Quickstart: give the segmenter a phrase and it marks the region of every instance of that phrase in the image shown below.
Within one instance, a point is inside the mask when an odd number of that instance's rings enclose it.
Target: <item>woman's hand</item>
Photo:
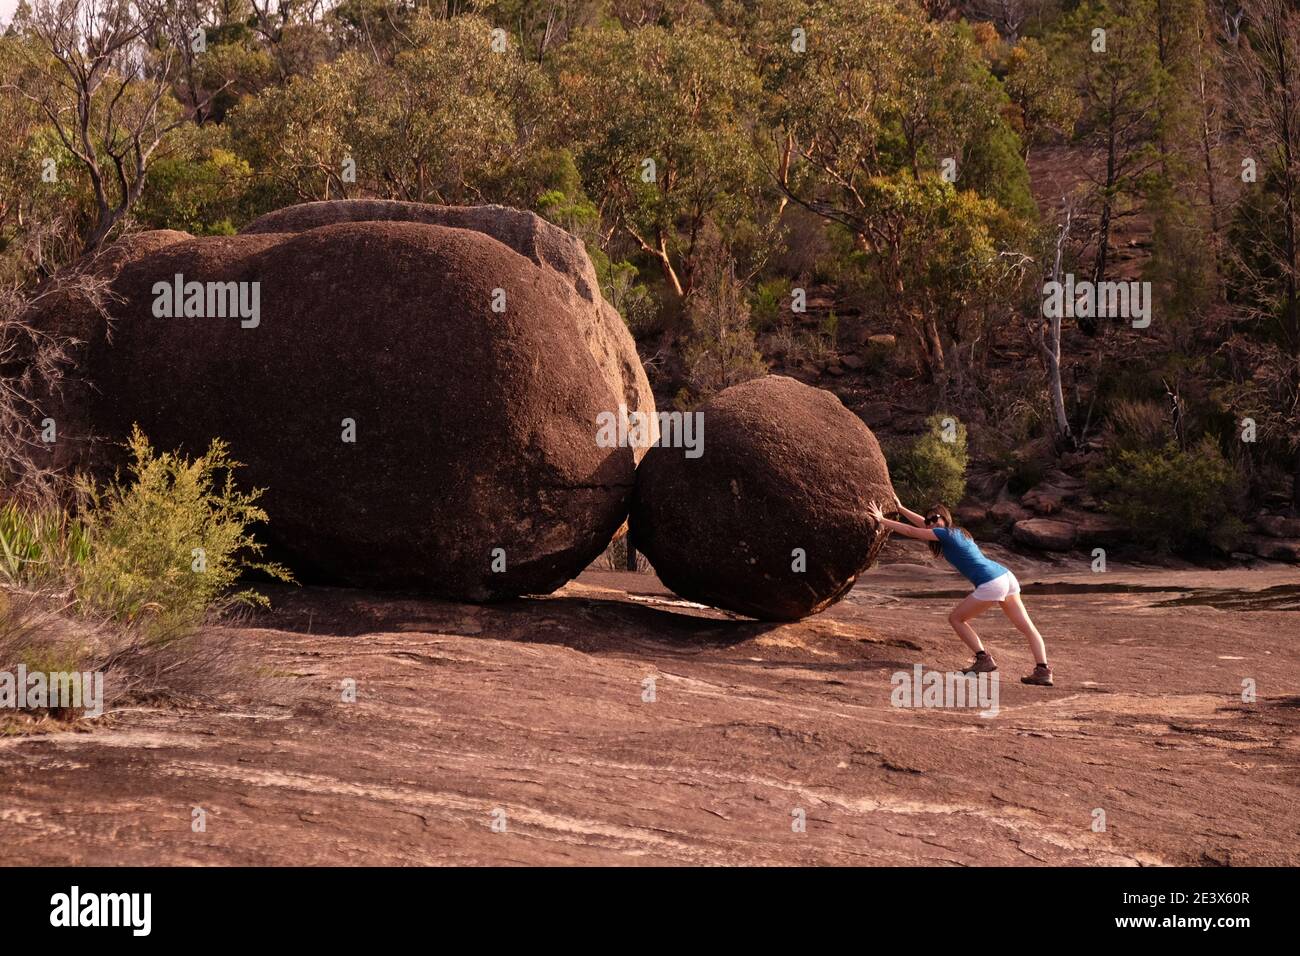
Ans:
[[[868,514],[875,522],[878,529],[895,532],[906,537],[929,541],[938,540],[934,532],[926,528],[919,528],[886,518],[880,504],[875,501],[870,501],[867,506]]]
[[[868,503],[868,514],[876,521],[877,525],[883,526],[886,520],[881,506],[875,500]]]

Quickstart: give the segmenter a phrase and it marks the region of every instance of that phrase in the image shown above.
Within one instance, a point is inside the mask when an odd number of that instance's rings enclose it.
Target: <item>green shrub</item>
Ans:
[[[633,263],[626,261],[615,262],[595,243],[588,243],[587,247],[605,300],[619,312],[633,337],[646,335],[656,330],[658,315],[658,306],[649,287],[640,280],[640,271]]]
[[[868,378],[874,378],[888,374],[890,370],[897,352],[897,347],[887,345],[877,342],[869,342],[863,351],[859,353],[864,362],[864,371]]]
[[[1163,553],[1211,547],[1229,551],[1245,528],[1234,512],[1240,495],[1240,479],[1230,462],[1226,460],[1216,442],[1207,436],[1189,450],[1182,450],[1172,440],[1157,448],[1121,449],[1112,456],[1110,464],[1088,475],[1090,486],[1106,510],[1125,523],[1137,539],[1147,542],[1153,550]]]
[[[1107,446],[1115,452],[1158,448],[1173,437],[1167,408],[1160,403],[1148,400],[1118,399],[1112,403],[1107,416]]]
[[[820,331],[827,341],[829,347],[832,351],[838,347],[838,331],[839,321],[838,317],[832,309],[820,324]]]
[[[1016,495],[1023,494],[1042,482],[1050,470],[1052,461],[1040,453],[1036,453],[1036,449],[1031,447],[1024,449],[1018,449],[1010,454],[1007,469],[1007,484],[1009,492]]]
[[[11,586],[35,589],[65,581],[68,572],[84,563],[88,555],[89,545],[85,527],[65,510],[45,511],[22,506],[12,500],[0,508],[0,580]]]
[[[137,426],[130,441],[132,482],[126,486],[115,482],[102,492],[92,491],[87,523],[91,544],[89,556],[81,566],[76,591],[81,610],[127,626],[139,625],[150,639],[165,640],[187,634],[211,612],[223,610],[235,604],[266,605],[267,599],[253,590],[231,591],[243,570],[258,569],[280,580],[292,580],[286,568],[259,561],[263,548],[248,531],[251,524],[268,520],[264,511],[256,505],[261,489],[246,494],[235,490],[232,473],[240,464],[230,459],[224,442],[214,440],[206,454],[192,461],[174,453],[156,454]]]
[[[760,283],[751,298],[750,305],[751,323],[757,332],[770,331],[776,327],[780,319],[782,305],[790,294],[791,284],[788,279],[779,277]]]
[[[765,375],[768,367],[757,347],[757,340],[751,323],[749,302],[742,283],[736,275],[734,260],[725,248],[714,240],[706,244],[684,309],[688,327],[681,353],[691,393],[695,400],[705,400],[715,393],[732,385]]]
[[[891,478],[896,491],[904,503],[914,508],[924,508],[939,501],[955,508],[965,495],[968,455],[966,427],[953,415],[939,412],[926,419],[926,433],[908,445],[887,452]]]
[[[786,323],[764,337],[762,355],[789,367],[796,367],[804,363],[830,362],[837,354],[831,339],[819,330],[804,331]]]
[[[1001,442],[990,450],[989,461],[1003,475],[1009,493],[1019,496],[1042,482],[1054,466],[1056,459],[1051,440],[1046,438],[1025,439],[1015,448]]]

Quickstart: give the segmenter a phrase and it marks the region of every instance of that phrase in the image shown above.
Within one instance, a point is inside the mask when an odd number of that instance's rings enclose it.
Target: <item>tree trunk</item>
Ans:
[[[1107,145],[1107,167],[1101,214],[1099,219],[1097,235],[1097,247],[1094,264],[1093,281],[1097,285],[1104,281],[1107,266],[1110,229],[1114,196],[1113,192],[1117,176],[1116,169],[1116,132],[1114,125],[1116,121],[1112,110]],[[1096,317],[1079,319],[1078,324],[1081,330],[1091,337],[1097,335],[1099,328]]]
[[[1215,268],[1217,273],[1218,265],[1217,261],[1220,245],[1220,213],[1215,178],[1211,123],[1211,117],[1204,66],[1202,65],[1198,76],[1201,105],[1201,143],[1205,175],[1213,245],[1216,258]]]
[[[1061,345],[1062,317],[1059,313],[1049,319],[1048,341],[1043,340],[1041,324],[1037,326],[1039,330],[1039,346],[1047,370],[1050,396],[1055,424],[1056,445],[1074,447],[1074,439],[1065,406],[1061,370]],[[1074,209],[1067,203],[1065,209],[1066,218],[1058,233],[1051,281],[1058,283],[1061,279],[1064,249],[1069,236]]]
[[[1060,361],[1060,331],[1061,323],[1059,318],[1053,320],[1051,333],[1052,343],[1047,362],[1048,367],[1049,389],[1051,398],[1058,444],[1073,445],[1073,437],[1064,402]]]
[[[940,398],[946,400],[948,384],[948,370],[943,347],[937,324],[932,316],[927,316],[924,321],[924,327],[927,344],[932,375],[937,386]]]

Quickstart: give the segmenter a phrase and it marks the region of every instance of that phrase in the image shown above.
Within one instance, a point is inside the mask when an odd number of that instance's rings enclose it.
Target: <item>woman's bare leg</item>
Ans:
[[[948,618],[950,624],[959,637],[972,652],[979,653],[985,649],[978,635],[968,622],[991,607],[995,602],[977,599],[972,596],[968,596],[953,609]]]
[[[1014,594],[1008,596],[1001,604],[1004,613],[1017,629],[1026,637],[1037,664],[1047,665],[1047,654],[1044,640],[1029,616],[1019,594]]]

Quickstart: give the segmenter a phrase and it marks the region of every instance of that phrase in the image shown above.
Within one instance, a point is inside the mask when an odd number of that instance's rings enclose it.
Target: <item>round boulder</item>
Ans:
[[[646,555],[663,583],[683,598],[761,619],[795,620],[820,611],[842,598],[876,557],[885,539],[867,513],[871,500],[890,506],[894,495],[884,457],[873,434],[835,395],[782,376],[769,376],[733,386],[717,394],[697,412],[694,447],[670,447],[673,436],[665,429],[663,444],[650,449],[638,468],[630,525],[633,544]]]
[[[76,378],[43,409],[58,421],[63,463],[102,468],[121,463],[120,441],[137,422],[157,448],[200,454],[216,436],[228,441],[243,486],[263,487],[270,521],[262,536],[302,580],[426,591],[454,599],[483,600],[555,590],[599,555],[626,517],[633,489],[636,449],[598,444],[598,419],[623,405],[652,416],[655,408],[630,336],[602,319],[599,289],[578,293],[573,277],[498,240],[485,228],[461,228],[413,219],[374,221],[363,218],[323,225],[299,222],[229,237],[192,238],[178,233],[134,237],[125,253],[104,256],[92,269],[109,282],[111,327],[88,309],[53,309],[33,317],[36,324],[74,325],[79,338]],[[509,220],[548,234],[555,228],[520,213]]]

